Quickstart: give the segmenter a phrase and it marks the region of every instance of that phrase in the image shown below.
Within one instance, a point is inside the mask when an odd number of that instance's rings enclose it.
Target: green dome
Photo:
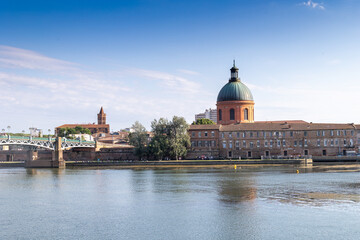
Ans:
[[[251,92],[248,87],[244,84],[238,79],[236,81],[230,80],[220,91],[218,95],[217,102],[228,101],[253,101],[253,97]]]

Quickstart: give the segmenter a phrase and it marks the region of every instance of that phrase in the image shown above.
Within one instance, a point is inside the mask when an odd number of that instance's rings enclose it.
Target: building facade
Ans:
[[[360,131],[355,124],[336,124],[310,123],[303,121],[271,121],[263,122],[245,123],[229,125],[192,125],[189,131],[191,142],[191,151],[189,151],[189,158],[197,158],[204,155],[208,158],[282,158],[320,156],[331,156],[348,155],[349,153],[358,152],[357,144]]]
[[[205,119],[203,118],[209,119],[216,123],[217,123],[217,111],[218,110],[214,109],[209,108],[211,109],[206,109],[204,113],[200,113],[195,115],[195,121],[199,119]]]
[[[191,148],[188,154],[188,158],[254,158],[258,159],[263,158],[285,158],[300,157],[323,156],[341,156],[358,153],[360,144],[360,125],[350,124],[338,124],[316,123],[308,122],[300,120],[278,121],[254,121],[254,102],[251,91],[240,80],[238,76],[238,69],[235,65],[230,69],[231,77],[229,81],[220,91],[217,100],[217,114],[218,124],[214,125],[191,125],[189,131],[191,142]]]

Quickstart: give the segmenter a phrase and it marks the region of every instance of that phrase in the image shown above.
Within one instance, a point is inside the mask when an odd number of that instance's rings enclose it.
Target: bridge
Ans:
[[[0,136],[0,146],[3,145],[7,146],[12,145],[16,145],[31,146],[35,147],[35,150],[27,150],[27,157],[25,160],[25,167],[32,168],[44,167],[53,168],[64,168],[66,164],[63,158],[63,150],[68,150],[72,148],[96,148],[96,142],[91,141],[71,140],[67,139],[63,139],[59,137],[55,138],[40,138],[17,136],[11,136]],[[49,150],[52,153],[50,159],[49,157],[43,158],[39,155],[38,148],[41,148]]]
[[[50,150],[55,151],[55,143],[56,139],[51,137],[47,138],[28,137],[18,136],[0,136],[0,146],[3,145],[18,145],[33,146],[37,148],[42,148]],[[96,143],[93,141],[71,140],[73,139],[62,139],[61,142],[61,150],[67,150],[73,148],[83,147],[90,148],[95,148]]]

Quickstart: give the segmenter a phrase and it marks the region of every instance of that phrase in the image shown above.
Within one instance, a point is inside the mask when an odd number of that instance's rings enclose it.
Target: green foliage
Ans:
[[[83,128],[83,129],[82,133],[85,134],[91,135],[91,133],[90,129],[86,128]]]
[[[215,122],[211,120],[206,118],[201,118],[203,119],[198,119],[191,124],[194,125],[212,125],[216,124]]]
[[[174,116],[171,123],[170,124],[169,129],[170,127],[170,155],[172,158],[179,159],[179,157],[185,157],[187,153],[187,148],[191,147],[190,146],[190,138],[187,132],[189,126],[188,125],[183,117],[180,117]]]
[[[168,155],[169,151],[169,143],[167,135],[155,135],[152,139],[149,145],[148,150],[149,156],[150,156],[155,159],[160,160],[164,158]]]
[[[162,118],[155,120],[151,123],[152,131],[154,135],[149,145],[149,153],[157,159],[161,159],[166,158],[178,159],[181,157],[185,157],[187,153],[187,149],[190,145],[190,138],[187,132],[189,126],[188,125],[183,117],[174,116],[171,122],[166,119]]]
[[[145,156],[147,155],[148,136],[147,132],[145,128],[142,124],[137,121],[132,125],[132,129],[135,130],[129,134],[129,143],[133,146],[135,147],[135,153],[140,159]]]
[[[190,138],[187,131],[189,126],[183,117],[174,116],[171,122],[164,118],[157,120],[152,121],[151,125],[153,137],[149,143],[147,131],[138,121],[132,126],[133,132],[129,134],[129,143],[135,147],[135,154],[141,158],[146,156],[151,158],[160,160],[165,158],[172,159],[178,159],[181,157],[185,157],[187,153],[187,150],[190,146]]]
[[[77,134],[87,134],[91,135],[91,131],[87,128],[84,128],[80,126],[76,126],[75,128],[60,128],[58,132],[58,136],[61,137],[71,138],[70,135]]]
[[[16,136],[25,137],[29,137],[30,135],[31,134],[19,133],[9,133],[10,136]]]

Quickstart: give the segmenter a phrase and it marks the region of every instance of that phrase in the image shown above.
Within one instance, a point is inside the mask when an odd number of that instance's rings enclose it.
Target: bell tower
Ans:
[[[97,114],[98,118],[98,123],[99,125],[106,124],[106,114],[105,114],[102,106],[98,115]]]

